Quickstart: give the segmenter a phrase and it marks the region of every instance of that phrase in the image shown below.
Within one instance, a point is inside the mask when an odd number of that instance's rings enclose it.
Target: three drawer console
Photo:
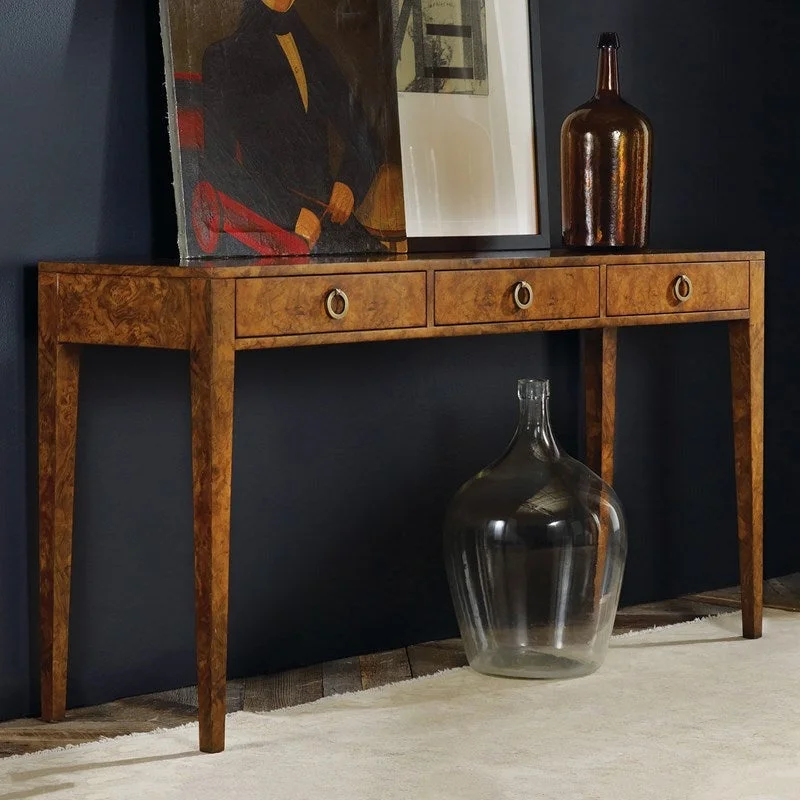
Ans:
[[[694,253],[648,252],[625,255],[575,255],[532,251],[526,252],[338,259],[289,258],[242,262],[189,262],[156,266],[83,263],[42,263],[39,275],[39,381],[40,605],[42,717],[53,722],[65,716],[75,448],[80,354],[83,345],[115,345],[186,350],[190,353],[192,416],[196,628],[201,750],[216,753],[224,748],[231,478],[235,352],[239,350],[370,341],[574,329],[582,329],[588,464],[613,483],[617,328],[624,326],[720,321],[729,323],[739,547],[744,636],[761,636],[763,434],[764,252]]]

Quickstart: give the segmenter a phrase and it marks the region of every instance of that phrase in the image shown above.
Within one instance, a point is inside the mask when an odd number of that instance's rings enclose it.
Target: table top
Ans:
[[[107,262],[94,260],[46,261],[39,264],[40,271],[46,273],[70,273],[143,277],[214,278],[222,279],[313,274],[318,275],[345,271],[349,273],[384,271],[389,272],[402,272],[432,269],[439,270],[583,266],[705,262],[764,261],[764,251],[681,251],[671,250],[607,251],[524,250],[520,251],[490,251],[443,254],[396,254],[361,256],[300,256],[247,259],[191,259],[164,261]]]

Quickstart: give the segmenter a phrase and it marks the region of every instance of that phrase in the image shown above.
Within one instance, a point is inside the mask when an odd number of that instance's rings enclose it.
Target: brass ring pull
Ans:
[[[692,296],[693,288],[691,279],[687,275],[683,274],[677,277],[673,286],[673,291],[676,298],[680,303],[686,302]]]
[[[520,310],[525,310],[531,307],[533,300],[533,291],[531,285],[525,281],[520,281],[514,285],[513,296],[516,307]],[[525,295],[526,299],[522,300]]]
[[[349,299],[347,295],[343,290],[336,288],[329,292],[326,298],[326,309],[329,316],[335,320],[341,320],[345,318],[349,310]],[[337,311],[333,305],[337,300],[341,300],[341,310]]]

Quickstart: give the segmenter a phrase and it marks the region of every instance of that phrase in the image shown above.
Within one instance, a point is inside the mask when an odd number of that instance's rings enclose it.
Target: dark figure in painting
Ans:
[[[310,34],[290,0],[245,0],[239,27],[233,36],[208,46],[203,59],[203,99],[205,126],[205,152],[201,168],[202,178],[275,225],[302,237],[311,249],[320,252],[378,251],[384,248],[353,216],[354,209],[364,199],[381,164],[381,148],[358,102],[329,51]],[[345,146],[336,174],[332,175],[330,125],[335,129]]]

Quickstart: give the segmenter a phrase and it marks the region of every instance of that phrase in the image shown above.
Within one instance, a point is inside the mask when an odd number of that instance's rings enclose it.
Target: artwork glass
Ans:
[[[533,246],[533,236],[541,240],[544,227],[542,136],[536,125],[541,101],[535,92],[533,67],[539,56],[535,42],[537,4],[532,0],[393,0],[395,70],[397,74],[407,230],[410,238],[528,237],[524,246]]]
[[[485,0],[393,0],[395,25],[395,50],[398,90],[404,92],[488,95],[488,53],[486,37],[486,13]]]
[[[401,252],[406,250],[402,175],[390,7],[372,0],[161,0],[161,7],[181,256],[256,256]]]

